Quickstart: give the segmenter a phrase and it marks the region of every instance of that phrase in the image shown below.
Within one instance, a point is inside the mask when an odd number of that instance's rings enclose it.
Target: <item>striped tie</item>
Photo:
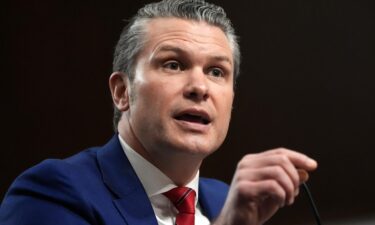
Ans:
[[[194,225],[195,213],[195,198],[196,194],[194,190],[190,188],[184,187],[177,187],[163,194],[174,204],[174,205],[178,211],[178,213],[176,217],[176,225]]]

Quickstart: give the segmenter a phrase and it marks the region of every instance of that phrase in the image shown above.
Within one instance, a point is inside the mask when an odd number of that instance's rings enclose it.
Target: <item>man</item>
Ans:
[[[139,11],[122,33],[115,52],[114,71],[108,80],[115,108],[114,122],[118,133],[103,147],[89,149],[65,160],[47,160],[23,173],[11,186],[0,208],[0,224],[12,225],[35,224],[71,224],[75,225],[94,224],[129,225],[152,224],[231,224],[252,225],[263,224],[282,206],[292,204],[297,195],[300,183],[306,180],[306,171],[315,170],[317,163],[305,155],[286,149],[276,149],[257,154],[246,155],[239,163],[229,190],[227,185],[219,181],[199,177],[199,169],[203,159],[215,151],[225,139],[230,121],[235,82],[239,69],[239,51],[234,31],[222,8],[197,0],[166,0],[162,2],[147,5]]]

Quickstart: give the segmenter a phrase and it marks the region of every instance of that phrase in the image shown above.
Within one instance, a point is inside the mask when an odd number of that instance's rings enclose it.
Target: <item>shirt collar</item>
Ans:
[[[165,175],[165,174],[152,164],[144,158],[134,150],[124,141],[120,135],[118,135],[120,143],[123,149],[125,154],[130,162],[134,170],[141,182],[149,198],[153,197],[153,196],[161,194],[170,190],[177,187],[170,178]],[[193,189],[196,193],[196,204],[198,201],[199,170],[193,179],[185,186]]]

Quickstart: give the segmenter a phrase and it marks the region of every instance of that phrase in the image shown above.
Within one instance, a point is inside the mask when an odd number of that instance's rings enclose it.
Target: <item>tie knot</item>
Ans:
[[[194,190],[190,188],[184,187],[176,187],[167,192],[163,194],[172,202],[179,212],[180,213],[194,214],[195,212],[195,198],[196,194]]]

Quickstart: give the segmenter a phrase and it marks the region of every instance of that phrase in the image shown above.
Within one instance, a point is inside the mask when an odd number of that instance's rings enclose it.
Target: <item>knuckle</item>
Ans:
[[[277,193],[279,188],[279,185],[277,181],[273,180],[269,180],[267,183],[266,181],[265,188],[266,189],[270,192],[273,193]]]
[[[238,162],[237,167],[238,169],[242,169],[246,167],[247,167],[248,163],[248,161],[252,160],[254,156],[255,155],[250,154],[246,154],[248,155],[243,156],[241,160]]]
[[[276,154],[287,155],[291,153],[292,151],[293,153],[293,150],[283,147],[279,147],[275,149],[274,152]]]
[[[249,188],[249,183],[245,181],[239,181],[237,184],[237,191],[240,196],[246,196],[248,192]]]
[[[278,162],[283,165],[285,165],[289,163],[290,162],[288,157],[285,155],[280,155],[278,158]]]
[[[278,182],[274,180],[271,180],[268,185],[268,188],[270,192],[277,196],[281,199],[285,199],[286,197],[286,192],[284,191],[283,190],[280,186]]]
[[[243,157],[241,161],[248,161],[252,159],[254,155],[255,154],[247,154],[244,156]]]
[[[279,166],[274,166],[270,168],[271,172],[275,175],[273,176],[280,177],[281,177],[284,172],[284,170]]]
[[[237,166],[237,170],[241,170],[241,169],[245,168],[245,164],[244,160],[242,160],[238,162]]]
[[[246,179],[245,178],[244,176],[245,176],[244,172],[240,171],[237,171],[235,176],[235,180],[236,182],[240,182]]]
[[[286,150],[287,149],[283,147],[279,147],[275,149],[275,153],[279,154],[283,154]]]

